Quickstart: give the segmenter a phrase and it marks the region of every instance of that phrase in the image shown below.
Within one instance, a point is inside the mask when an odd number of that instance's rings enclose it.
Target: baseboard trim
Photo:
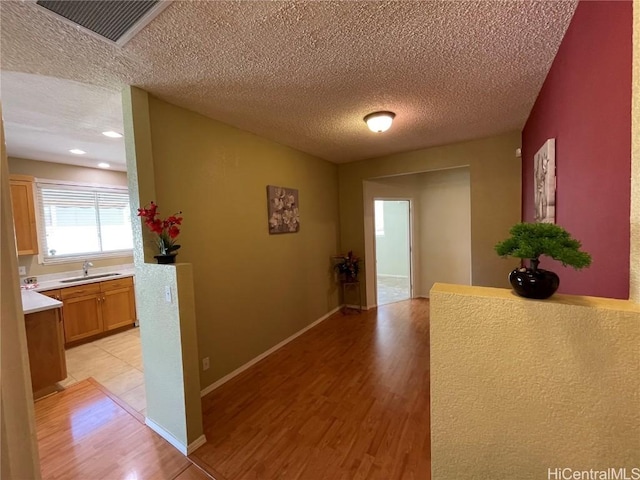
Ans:
[[[184,455],[187,456],[205,443],[206,443],[206,438],[204,434],[190,444],[186,446],[165,429],[155,422],[147,417],[145,419],[145,424],[163,438]]]
[[[220,379],[201,390],[201,398],[218,388],[222,385],[265,358],[304,333],[322,322],[340,310],[344,305],[340,305],[329,312],[317,320],[297,332],[269,349]]]
[[[187,446],[187,455],[190,455],[196,450],[207,442],[206,436],[203,433],[200,437],[193,442]]]

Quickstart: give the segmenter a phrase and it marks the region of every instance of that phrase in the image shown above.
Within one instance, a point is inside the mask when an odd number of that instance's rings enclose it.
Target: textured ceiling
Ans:
[[[163,99],[334,162],[346,162],[495,134],[522,127],[545,77],[576,6],[576,1],[510,1],[488,2],[444,1],[318,1],[296,2],[256,1],[176,1],[121,49],[102,42],[40,11],[32,2],[0,1],[2,76],[8,71],[38,74],[80,82],[115,92],[126,83],[138,86]],[[361,118],[374,110],[391,110],[397,114],[393,127],[384,134],[371,134]]]

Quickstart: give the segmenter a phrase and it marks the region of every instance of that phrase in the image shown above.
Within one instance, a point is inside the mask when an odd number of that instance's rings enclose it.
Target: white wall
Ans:
[[[471,281],[471,216],[470,193],[470,173],[468,168],[458,168],[418,174],[419,206],[419,214],[416,224],[419,242],[417,246],[421,254],[421,261],[416,273],[419,277],[419,289],[414,290],[416,296],[428,297],[433,284],[437,282],[470,285]]]
[[[444,282],[471,285],[471,215],[470,192],[470,172],[468,166],[442,170],[374,179],[363,181],[366,273],[366,291],[367,305],[371,307],[375,305],[375,233],[373,200],[377,198],[390,199],[409,199],[411,203],[412,241],[413,249],[412,256],[413,297],[429,297],[429,291],[435,282]]]

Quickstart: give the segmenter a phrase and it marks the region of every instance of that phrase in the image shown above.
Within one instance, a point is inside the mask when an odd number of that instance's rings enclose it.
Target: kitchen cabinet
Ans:
[[[63,301],[62,315],[64,326],[64,338],[67,346],[72,345],[95,338],[105,336],[110,331],[134,325],[136,318],[133,278],[131,277],[117,279],[47,291],[41,293]]]
[[[103,332],[103,322],[100,302],[101,300],[100,283],[89,284],[60,289],[63,303],[63,317],[65,340],[67,344],[90,337],[97,335]]]
[[[55,308],[25,315],[25,326],[33,392],[37,398],[39,392],[50,393],[44,389],[53,387],[55,383],[63,380],[67,377],[66,360],[64,349],[64,337],[62,321],[59,308]]]
[[[101,302],[104,330],[108,331],[128,325],[134,324],[136,320],[134,290],[132,278],[127,278],[101,282],[101,286],[102,298]]]
[[[10,188],[18,255],[34,255],[38,254],[38,248],[34,194],[34,186],[33,177],[18,175],[9,175]]]

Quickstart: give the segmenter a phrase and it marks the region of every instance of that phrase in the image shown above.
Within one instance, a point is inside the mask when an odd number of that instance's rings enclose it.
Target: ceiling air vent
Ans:
[[[164,0],[77,0],[73,1],[63,0],[52,1],[48,0],[37,0],[36,4],[53,13],[60,18],[91,33],[118,45],[122,46],[172,2]]]

